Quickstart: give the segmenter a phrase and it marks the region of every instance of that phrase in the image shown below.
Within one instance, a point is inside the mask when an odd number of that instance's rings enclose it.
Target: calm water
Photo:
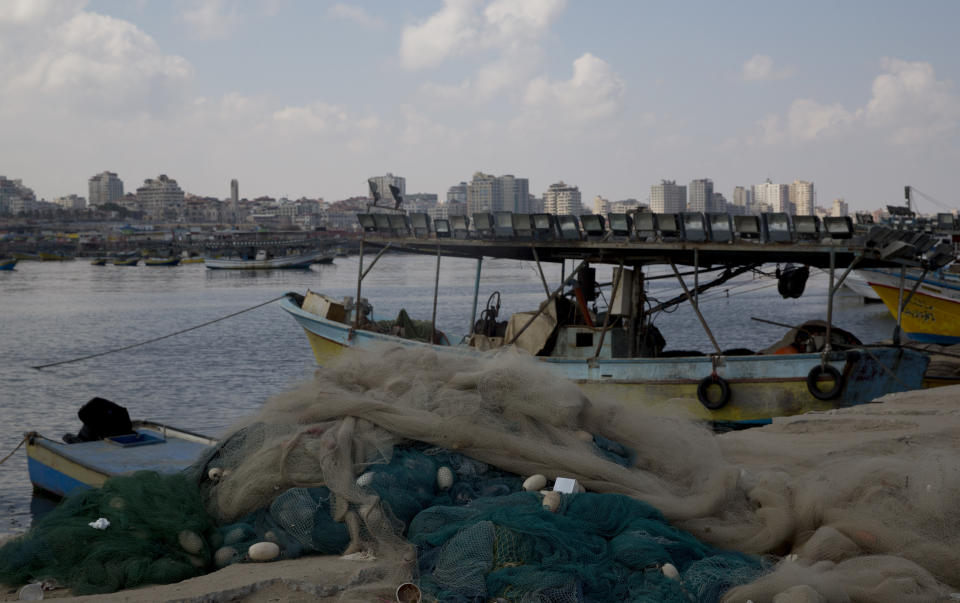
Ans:
[[[356,255],[304,271],[211,272],[201,264],[166,267],[91,266],[88,262],[20,262],[14,272],[0,271],[0,459],[20,442],[25,431],[33,430],[55,439],[82,426],[75,412],[90,398],[100,395],[127,407],[132,417],[154,419],[218,436],[230,423],[255,411],[269,396],[293,387],[316,369],[305,335],[276,302],[202,328],[130,350],[42,370],[31,367],[101,352],[162,336],[251,307],[291,291],[302,293],[308,288],[335,296],[355,295]],[[782,300],[777,293],[775,281],[744,276],[702,296],[702,309],[722,348],[742,347],[763,348],[777,341],[786,329],[750,320],[753,316],[792,324],[826,317],[825,275],[814,270],[802,299]],[[362,290],[380,317],[394,317],[402,307],[417,319],[430,320],[436,259],[428,256],[385,255],[369,274]],[[535,264],[489,259],[484,262],[478,313],[493,290],[502,292],[502,317],[513,311],[534,309],[545,294]],[[454,339],[469,328],[476,262],[470,260],[444,259],[441,266],[437,325]],[[0,536],[26,530],[44,502],[33,499],[22,448],[0,467]],[[863,305],[858,298],[845,292],[838,300],[835,323],[869,342],[890,337],[894,323],[882,305]],[[710,351],[710,343],[688,305],[669,314],[661,313],[655,320],[671,348]],[[663,301],[680,292],[676,280],[650,280],[650,295]],[[560,267],[552,264],[544,267],[551,290],[560,280]],[[598,267],[598,281],[609,281],[611,271]]]

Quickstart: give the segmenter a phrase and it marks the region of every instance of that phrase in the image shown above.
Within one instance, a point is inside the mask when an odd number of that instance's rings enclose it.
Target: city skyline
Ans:
[[[955,56],[951,24],[960,16],[960,4],[936,0],[917,8],[890,2],[810,3],[799,6],[758,2],[729,7],[696,1],[685,9],[612,1],[602,10],[583,2],[436,1],[417,4],[241,2],[214,0],[174,3],[66,0],[54,3],[14,0],[0,5],[0,88],[5,98],[0,115],[6,142],[0,150],[0,174],[20,180],[46,200],[85,192],[89,176],[109,169],[133,184],[167,172],[185,189],[201,196],[227,197],[232,177],[244,183],[245,196],[341,199],[365,194],[368,174],[403,173],[410,191],[438,193],[478,172],[525,177],[537,195],[557,181],[576,182],[584,199],[647,199],[650,185],[666,178],[684,184],[707,177],[731,201],[733,188],[763,182],[815,181],[818,206],[842,196],[854,212],[903,202],[902,187],[908,184],[947,205],[939,207],[922,198],[918,210],[931,213],[958,206],[950,171],[960,157],[960,60]],[[689,34],[681,46],[671,32]]]

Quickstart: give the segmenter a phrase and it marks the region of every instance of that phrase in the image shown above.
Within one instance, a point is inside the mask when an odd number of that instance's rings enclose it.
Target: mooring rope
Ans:
[[[32,367],[38,370],[55,366],[76,362],[127,350],[175,336],[210,325],[258,308],[274,302],[284,298],[287,295],[283,295],[256,305],[227,315],[201,324],[197,325],[172,333],[141,342],[105,351],[76,358]]]
[[[0,459],[0,464],[4,463],[25,443],[30,440],[31,437],[35,437],[37,435],[36,432],[26,432],[18,445],[8,454],[2,459]]]

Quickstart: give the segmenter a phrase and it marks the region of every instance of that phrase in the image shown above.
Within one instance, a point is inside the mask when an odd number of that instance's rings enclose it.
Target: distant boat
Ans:
[[[864,302],[869,303],[878,303],[882,301],[879,295],[873,289],[864,277],[857,271],[852,271],[844,281],[844,285],[852,291],[863,298]]]
[[[74,260],[75,256],[71,255],[58,251],[56,252],[40,252],[38,255],[40,260],[45,261],[63,261]]]
[[[333,264],[335,256],[329,253],[318,258],[313,262],[316,264]]]
[[[108,260],[108,258],[104,257],[98,257],[92,260],[91,260],[90,264],[96,266],[102,266],[106,264]]]
[[[20,252],[14,252],[11,254],[14,259],[20,260],[37,261],[41,259],[39,254],[34,253]]]
[[[165,258],[153,257],[149,257],[144,260],[145,265],[150,266],[175,266],[179,264],[181,260],[179,257],[169,257]]]
[[[13,270],[18,260],[15,258],[4,258],[0,260],[0,270]]]
[[[112,262],[113,265],[122,266],[136,266],[139,262],[140,259],[139,256],[134,256],[130,257],[118,257],[113,259]]]
[[[148,469],[160,473],[174,473],[184,470],[219,442],[214,438],[151,421],[130,421],[125,409],[106,400],[96,398],[81,410],[81,417],[87,407],[95,408],[95,399],[119,409],[123,426],[117,429],[117,416],[104,419],[103,413],[97,418],[109,425],[100,425],[108,432],[99,434],[97,428],[85,421],[79,436],[63,436],[69,443],[53,440],[35,432],[28,433],[26,447],[29,476],[35,490],[56,497],[63,497],[76,490],[100,487],[109,478]]]
[[[309,269],[310,265],[316,262],[318,258],[324,257],[325,253],[318,251],[295,255],[273,256],[266,250],[260,249],[253,258],[227,257],[220,257],[216,258],[210,257],[205,258],[205,265],[211,269],[251,270],[272,269]]]
[[[180,258],[180,264],[197,263],[203,263],[205,259],[201,256],[197,255],[190,255],[188,251],[183,251]]]

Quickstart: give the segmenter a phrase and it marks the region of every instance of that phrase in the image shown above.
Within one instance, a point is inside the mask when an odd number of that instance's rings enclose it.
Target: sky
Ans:
[[[960,1],[751,1],[531,0],[427,0],[340,2],[305,0],[0,0],[0,175],[21,179],[42,198],[87,193],[87,178],[104,170],[118,172],[128,192],[163,172],[189,193],[226,198],[231,178],[239,179],[241,197],[321,197],[328,201],[366,194],[366,178],[392,173],[406,178],[406,191],[438,194],[478,172],[529,178],[530,191],[538,196],[558,180],[579,186],[586,205],[595,197],[648,200],[651,185],[668,178],[681,184],[707,177],[729,200],[736,185],[807,180],[815,183],[817,205],[829,206],[839,196],[858,211],[903,203],[903,186],[912,185],[920,212],[944,211],[960,204],[956,173],[960,163],[960,43]]]

